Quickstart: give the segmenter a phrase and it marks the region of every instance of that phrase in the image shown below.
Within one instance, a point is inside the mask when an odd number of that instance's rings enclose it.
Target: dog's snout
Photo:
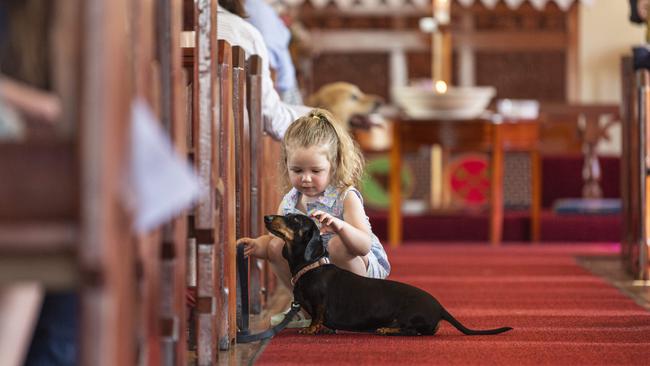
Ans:
[[[273,219],[273,216],[271,215],[265,215],[264,218],[265,223],[271,223]]]

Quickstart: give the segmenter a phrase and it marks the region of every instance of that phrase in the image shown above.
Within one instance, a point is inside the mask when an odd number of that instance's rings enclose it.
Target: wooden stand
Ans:
[[[403,151],[414,150],[423,145],[439,144],[446,149],[490,150],[491,154],[490,236],[489,241],[494,245],[499,245],[502,240],[503,210],[503,151],[530,151],[532,175],[531,224],[531,241],[539,241],[539,221],[541,190],[541,171],[538,149],[539,124],[536,120],[495,123],[490,120],[480,119],[462,121],[446,120],[417,120],[402,116],[395,121],[393,131],[393,144],[390,152],[391,168],[389,185],[391,197],[389,215],[389,241],[392,247],[400,246],[402,239],[402,224],[400,170]]]

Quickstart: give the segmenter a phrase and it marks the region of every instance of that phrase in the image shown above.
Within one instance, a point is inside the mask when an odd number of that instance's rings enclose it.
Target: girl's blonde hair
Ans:
[[[364,167],[364,160],[359,148],[348,132],[342,127],[328,111],[321,109],[313,109],[306,115],[299,118],[291,124],[285,133],[281,148],[280,173],[280,186],[285,193],[292,188],[288,175],[287,159],[289,150],[297,148],[306,148],[314,146],[327,146],[327,158],[331,165],[331,175],[330,184],[341,190],[351,186],[358,186],[362,178]]]

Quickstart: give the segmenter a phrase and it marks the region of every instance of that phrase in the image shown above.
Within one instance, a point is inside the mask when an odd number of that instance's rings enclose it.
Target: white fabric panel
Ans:
[[[352,7],[353,5],[354,0],[334,0],[335,3],[339,9],[347,9]],[[367,5],[362,2],[360,3],[362,4],[357,6],[359,7],[364,7]],[[325,3],[326,5],[328,1],[325,1]]]
[[[429,0],[411,0],[413,4],[417,7],[426,7],[430,5],[431,1]]]
[[[514,9],[518,8],[525,0],[504,0],[506,4],[509,8]],[[574,0],[568,0],[571,2]]]
[[[538,10],[543,10],[549,0],[529,0],[530,3]]]
[[[315,6],[313,7],[320,8],[325,7],[329,2],[331,0],[310,0],[311,4]]]
[[[476,0],[458,0],[456,1],[465,7],[468,7],[472,5],[475,1]]]
[[[500,0],[481,0],[481,1],[485,7],[486,6],[489,9],[493,9]]]
[[[574,1],[572,0],[555,0],[555,1],[562,10],[568,10]]]

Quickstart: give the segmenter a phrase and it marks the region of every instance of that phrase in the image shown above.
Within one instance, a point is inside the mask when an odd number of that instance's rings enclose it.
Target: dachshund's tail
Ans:
[[[503,327],[494,329],[482,330],[473,330],[466,327],[457,320],[448,312],[442,307],[442,318],[451,324],[465,335],[491,335],[498,334],[512,330],[514,328],[508,327]]]

